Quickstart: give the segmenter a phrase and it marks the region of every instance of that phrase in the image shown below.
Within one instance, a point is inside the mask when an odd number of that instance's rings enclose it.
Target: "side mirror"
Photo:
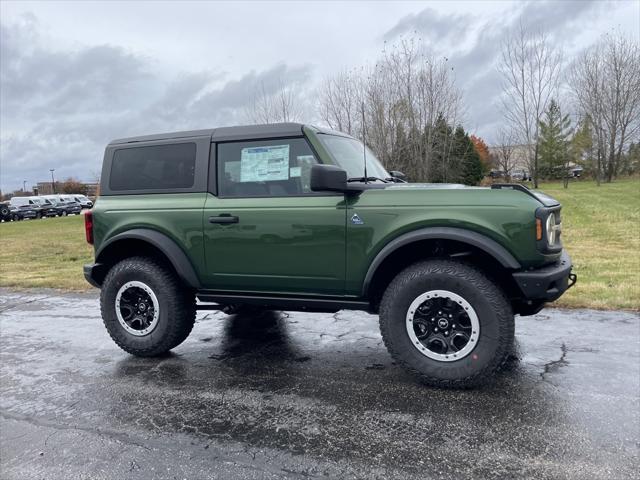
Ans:
[[[406,183],[406,176],[403,172],[399,171],[390,171],[389,173],[391,176],[394,182],[401,183]]]
[[[314,164],[311,168],[310,179],[310,187],[312,191],[333,191],[344,192],[348,190],[347,183],[347,174],[345,170],[333,165]]]

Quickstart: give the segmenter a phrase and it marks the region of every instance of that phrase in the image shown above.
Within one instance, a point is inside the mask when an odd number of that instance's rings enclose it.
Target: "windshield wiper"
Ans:
[[[377,177],[373,176],[369,176],[367,177],[355,177],[349,178],[348,177],[347,182],[365,182],[365,183],[369,182],[376,181],[376,180],[381,181],[384,183],[388,183],[388,181],[384,179]]]

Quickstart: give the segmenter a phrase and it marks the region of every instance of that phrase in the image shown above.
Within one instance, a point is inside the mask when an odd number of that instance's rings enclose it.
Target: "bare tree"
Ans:
[[[356,70],[339,72],[336,76],[325,79],[320,89],[318,98],[319,102],[319,110],[320,118],[331,128],[356,136],[361,122],[360,107],[363,101],[362,90],[362,85],[363,78]]]
[[[364,102],[367,139],[367,143],[387,167],[404,171],[411,179],[424,180],[428,178],[430,166],[436,157],[445,163],[452,147],[452,136],[434,146],[435,124],[440,117],[451,125],[459,124],[461,111],[461,93],[455,84],[451,69],[446,59],[435,59],[417,39],[403,39],[383,51],[377,62],[373,65],[342,73],[325,81],[320,91],[319,114],[328,125],[356,136],[361,136],[362,124],[360,108]]]
[[[618,174],[624,151],[631,141],[637,140],[640,129],[640,47],[631,40],[622,36],[611,36],[607,35],[599,43],[588,49],[573,63],[570,74],[570,86],[582,114],[591,120],[596,151],[594,156],[595,162],[596,180],[599,185],[602,174],[608,183]]]
[[[250,105],[246,112],[247,116],[252,123],[265,124],[281,122],[288,122],[300,120],[302,115],[298,95],[294,85],[287,85],[280,79],[274,89],[269,90],[263,81],[256,88]]]
[[[538,187],[538,143],[539,123],[548,103],[557,90],[562,60],[562,51],[552,44],[543,32],[530,32],[520,23],[519,28],[507,37],[502,47],[502,56],[498,69],[502,76],[504,92],[502,106],[506,119],[527,147],[527,163],[533,177],[534,187]]]
[[[512,130],[501,129],[498,135],[498,142],[493,155],[495,163],[495,167],[502,171],[505,178],[510,178],[513,170],[518,162],[515,154],[516,142],[516,137]]]

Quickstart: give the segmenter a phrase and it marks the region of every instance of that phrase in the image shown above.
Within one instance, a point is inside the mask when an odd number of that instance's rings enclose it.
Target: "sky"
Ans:
[[[281,82],[308,93],[302,107],[304,123],[320,123],[312,94],[323,79],[340,71],[373,62],[384,47],[408,36],[420,37],[429,50],[450,60],[456,81],[464,95],[464,128],[491,142],[503,121],[500,109],[501,82],[495,67],[505,35],[521,21],[525,26],[545,30],[565,51],[565,63],[606,33],[618,32],[640,41],[640,0],[616,1],[518,1],[336,2],[238,2],[123,2],[37,2],[1,0],[0,5],[0,190],[7,192],[51,179],[50,168],[57,180],[72,177],[94,182],[100,169],[104,147],[111,139],[141,134],[248,123],[247,113],[257,85],[275,89]]]

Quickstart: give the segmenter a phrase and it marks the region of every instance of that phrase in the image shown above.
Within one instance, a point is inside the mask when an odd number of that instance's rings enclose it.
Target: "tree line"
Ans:
[[[478,183],[491,168],[499,170],[508,177],[521,160],[515,150],[524,151],[524,162],[536,188],[541,178],[566,178],[568,168],[574,164],[584,166],[598,182],[612,181],[617,175],[638,172],[640,143],[640,50],[637,42],[621,35],[605,35],[567,64],[561,47],[542,31],[527,29],[521,23],[503,42],[497,67],[503,84],[500,109],[505,127],[494,134],[493,153],[489,155],[485,142],[464,130],[463,94],[456,84],[453,70],[447,58],[438,58],[417,38],[406,38],[384,49],[374,63],[342,71],[325,79],[313,97],[318,116],[327,126],[365,140],[388,170],[401,170],[412,181]],[[249,115],[252,121],[263,123],[299,120],[301,113],[296,92],[282,86],[276,94],[267,94],[264,89],[257,91]]]

